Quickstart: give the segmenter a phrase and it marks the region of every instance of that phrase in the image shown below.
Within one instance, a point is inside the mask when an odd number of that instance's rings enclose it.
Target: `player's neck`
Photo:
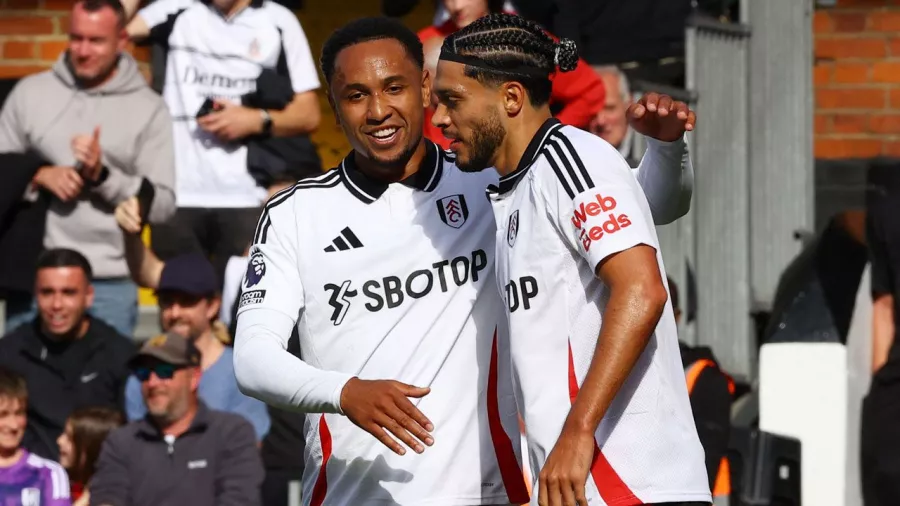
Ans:
[[[362,156],[357,152],[354,153],[354,160],[360,172],[372,179],[379,181],[390,183],[402,181],[418,172],[426,155],[426,143],[424,137],[419,143],[408,159],[402,159],[390,164],[380,162]]]
[[[508,123],[506,138],[499,148],[497,157],[494,165],[500,176],[505,176],[515,171],[529,145],[546,120],[552,116],[548,105],[537,109],[526,107],[522,111],[520,117]]]
[[[22,448],[17,448],[10,450],[4,449],[0,449],[0,468],[7,468],[11,467],[17,463],[22,458],[24,451]]]

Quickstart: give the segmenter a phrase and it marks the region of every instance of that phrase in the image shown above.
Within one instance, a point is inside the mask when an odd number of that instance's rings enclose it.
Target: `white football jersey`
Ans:
[[[400,457],[341,414],[308,414],[302,503],[313,506],[378,504],[452,506],[521,503],[529,501],[522,473],[518,424],[506,338],[504,310],[494,275],[494,223],[485,188],[498,180],[494,172],[464,173],[454,165],[452,157],[428,141],[426,160],[409,182],[389,184],[374,181],[356,169],[352,153],[337,169],[302,181],[270,199],[257,230],[239,304],[239,325],[250,326],[256,317],[277,311],[297,321],[303,361],[319,370],[343,372],[364,379],[392,379],[432,390],[424,399],[410,399],[434,424],[434,444],[420,455],[410,451]]]
[[[642,190],[621,155],[608,143],[590,134],[550,119],[544,124],[527,149],[518,168],[489,191],[497,223],[497,275],[499,288],[505,294],[510,322],[511,355],[521,396],[519,405],[526,427],[532,476],[536,476],[554,446],[592,360],[610,290],[595,275],[595,267],[608,256],[644,243],[656,249],[660,275],[666,277],[650,208]],[[672,307],[668,304],[643,354],[595,432],[594,458],[586,490],[590,504],[624,506],[651,503],[711,500],[704,462],[704,453],[695,428],[685,383]],[[531,504],[537,504],[537,482]]]

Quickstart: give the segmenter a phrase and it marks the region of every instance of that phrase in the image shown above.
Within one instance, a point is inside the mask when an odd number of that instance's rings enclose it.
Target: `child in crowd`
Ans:
[[[57,463],[30,453],[21,446],[27,423],[27,387],[23,377],[5,368],[0,368],[0,506],[71,506],[69,484],[65,469]]]
[[[67,470],[71,484],[73,506],[88,506],[90,503],[88,486],[95,470],[95,465],[100,453],[103,442],[109,433],[123,424],[124,420],[121,413],[113,409],[102,407],[89,407],[76,410],[67,419],[64,431],[57,440],[60,451],[60,464]]]

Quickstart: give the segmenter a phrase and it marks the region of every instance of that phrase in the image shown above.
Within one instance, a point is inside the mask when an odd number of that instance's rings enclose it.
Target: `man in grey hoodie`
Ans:
[[[123,239],[113,214],[115,207],[124,200],[137,196],[142,204],[141,220],[160,224],[172,216],[175,209],[172,122],[163,100],[149,88],[133,58],[124,51],[127,41],[124,9],[118,0],[79,0],[71,10],[69,47],[50,70],[22,79],[11,92],[0,115],[0,153],[35,153],[47,163],[37,171],[24,198],[35,199],[40,191],[51,197],[43,245],[48,248],[71,248],[85,255],[94,269],[95,300],[91,312],[127,336],[132,335],[137,315],[137,289],[131,280],[124,255]],[[29,298],[23,301],[8,301],[9,327],[33,317],[33,304]]]

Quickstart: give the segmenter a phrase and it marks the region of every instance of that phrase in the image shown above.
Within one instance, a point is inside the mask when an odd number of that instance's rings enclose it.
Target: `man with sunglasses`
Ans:
[[[182,504],[196,506],[237,504],[254,506],[260,504],[260,486],[264,475],[252,426],[239,415],[211,410],[198,397],[197,391],[200,378],[200,353],[189,339],[172,332],[148,339],[129,365],[141,384],[141,391],[148,409],[147,416],[112,432],[104,443],[91,486],[92,504],[116,506],[122,504],[157,506],[161,504]]]
[[[214,326],[219,313],[221,299],[218,293],[218,280],[212,263],[199,253],[183,254],[163,262],[158,259],[135,237],[126,238],[126,257],[139,285],[154,288],[158,297],[161,329],[165,332],[176,332],[187,337],[200,353],[202,374],[198,389],[199,396],[210,408],[243,415],[252,425],[260,442],[269,430],[270,420],[264,403],[239,392],[234,370],[232,349],[216,333]],[[146,414],[147,408],[142,397],[140,382],[133,376],[127,380],[125,391],[125,410],[129,421],[141,420]]]

